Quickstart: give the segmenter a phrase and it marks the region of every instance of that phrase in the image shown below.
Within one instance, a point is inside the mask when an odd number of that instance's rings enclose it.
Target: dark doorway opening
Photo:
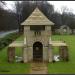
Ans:
[[[33,45],[33,61],[42,61],[43,59],[43,46],[41,42],[35,42]]]

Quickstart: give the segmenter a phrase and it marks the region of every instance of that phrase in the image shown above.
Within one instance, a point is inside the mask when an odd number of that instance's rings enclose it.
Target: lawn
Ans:
[[[65,74],[63,73],[68,74],[74,74],[75,72],[75,36],[73,35],[53,35],[52,38],[52,40],[62,40],[66,41],[67,45],[68,43],[69,51],[69,62],[62,62],[48,63],[48,73],[51,74],[59,74],[57,73],[61,74]],[[29,73],[30,67],[30,63],[26,63],[28,64],[24,63],[15,63],[17,62],[12,63],[8,63],[7,60],[7,47],[4,48],[4,49],[0,51],[0,74],[24,74]],[[16,48],[16,55],[17,55],[21,56],[22,54],[21,55],[22,51],[21,48]],[[17,37],[16,41],[21,40],[23,40],[23,36],[22,36],[18,38]]]
[[[17,62],[12,63],[8,63],[7,60],[7,47],[4,48],[4,49],[0,51],[0,74],[25,74],[29,73],[30,67],[29,69],[30,65],[29,63],[25,64],[27,63],[15,63]],[[20,48],[16,48],[16,54],[17,56],[21,56],[22,54],[22,49]],[[21,36],[21,39],[20,37],[15,40],[21,40],[19,39],[23,40]]]
[[[48,70],[49,74],[75,74],[75,36],[73,35],[64,35],[58,36],[60,35],[54,35],[53,37],[52,35],[52,40],[62,40],[66,41],[67,45],[68,43],[69,53],[69,62],[60,62],[52,63],[48,63]]]

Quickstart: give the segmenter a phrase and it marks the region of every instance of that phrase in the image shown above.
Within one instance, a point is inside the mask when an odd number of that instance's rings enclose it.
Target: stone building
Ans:
[[[55,29],[56,33],[58,33],[62,35],[67,34],[71,34],[72,32],[71,28],[70,27],[66,25],[62,25],[62,27],[61,25],[59,29]]]
[[[51,36],[51,26],[55,24],[49,20],[38,8],[36,8],[27,19],[23,22],[21,24],[24,28],[24,40],[22,41],[15,41],[11,43],[8,47],[8,60],[9,62],[13,62],[15,58],[15,47],[21,47],[22,49],[22,54],[23,52],[22,57],[22,59],[24,63],[35,61],[50,62],[52,62],[54,59],[53,47],[57,46],[60,47],[61,47],[59,51],[61,52],[59,53],[62,59],[68,59],[68,55],[67,51],[68,52],[67,48],[67,44],[63,41],[52,41],[51,38],[52,34]]]
[[[71,30],[69,26],[65,25],[61,25],[63,26],[60,26],[60,34],[71,34]]]
[[[52,52],[50,48],[49,47],[49,39],[51,35],[51,25],[54,25],[54,23],[49,20],[37,7],[32,13],[25,21],[20,24],[23,25],[24,25],[24,41],[26,41],[26,43],[24,47],[24,53],[23,51],[24,55],[23,53],[24,57],[23,55],[24,59],[24,62],[26,62],[34,60],[34,61],[37,60],[35,61],[39,60],[43,61],[47,61],[51,62],[52,60]]]

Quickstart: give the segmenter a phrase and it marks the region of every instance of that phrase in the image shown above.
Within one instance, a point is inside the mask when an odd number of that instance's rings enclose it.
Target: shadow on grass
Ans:
[[[4,66],[0,67],[0,72],[10,72],[10,70],[6,67],[2,67]]]

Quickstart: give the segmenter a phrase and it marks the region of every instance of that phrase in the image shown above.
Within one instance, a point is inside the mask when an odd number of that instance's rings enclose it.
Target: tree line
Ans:
[[[49,19],[55,23],[55,24],[52,29],[54,30],[54,29],[58,28],[62,25],[68,25],[71,29],[75,29],[75,13],[74,15],[71,11],[67,10],[67,7],[63,7],[62,12],[62,14],[54,10],[54,6],[51,4],[50,4],[46,1],[17,1],[13,2],[15,3],[15,8],[16,12],[15,13],[11,11],[7,10],[4,10],[2,7],[2,5],[0,5],[0,31],[5,30],[9,30],[18,29],[18,27],[20,31],[22,28],[21,24],[20,26],[21,22],[23,22],[26,18],[27,20],[27,18],[37,6],[48,18]],[[0,3],[3,3],[1,4],[6,5],[4,1],[0,1]]]

